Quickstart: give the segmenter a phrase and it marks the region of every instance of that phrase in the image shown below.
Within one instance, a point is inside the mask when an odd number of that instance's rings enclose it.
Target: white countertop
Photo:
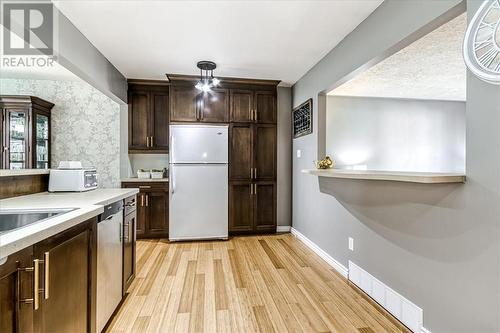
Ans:
[[[38,175],[49,174],[49,169],[23,169],[13,170],[3,169],[5,170],[0,170],[0,177],[24,176],[34,175]]]
[[[0,234],[0,259],[38,242],[74,226],[100,214],[104,211],[104,206],[123,199],[138,193],[139,189],[129,188],[127,189],[97,189],[92,191],[75,193],[62,192],[58,193],[50,193],[46,192],[0,200],[0,211],[9,210],[38,210],[55,209],[74,208],[75,210],[11,231]]]
[[[125,178],[121,179],[121,182],[168,182],[168,178],[157,178],[159,179],[153,178],[142,178],[133,177],[129,178]]]
[[[352,179],[365,180],[378,180],[393,181],[432,184],[455,183],[465,183],[467,175],[458,173],[440,173],[424,172],[384,171],[362,170],[330,169],[323,170],[315,169],[308,169],[306,170],[302,170],[303,173],[314,175],[321,177]]]

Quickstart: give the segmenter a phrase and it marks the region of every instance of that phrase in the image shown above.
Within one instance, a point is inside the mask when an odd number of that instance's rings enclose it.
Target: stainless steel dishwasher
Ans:
[[[101,214],[98,223],[97,262],[97,287],[96,322],[97,332],[101,332],[122,299],[122,236],[123,214],[123,200],[104,207],[104,213]]]

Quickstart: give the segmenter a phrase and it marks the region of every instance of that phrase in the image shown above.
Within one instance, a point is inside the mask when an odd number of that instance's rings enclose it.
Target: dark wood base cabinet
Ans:
[[[135,195],[126,199],[125,200],[125,205],[123,229],[123,296],[127,293],[128,289],[135,278],[136,268],[136,236],[137,214],[136,205],[137,207],[137,199]]]
[[[97,243],[97,219],[94,218],[68,230],[49,238],[8,257],[7,262],[0,266],[0,329],[1,333],[17,332],[92,332],[95,319],[95,294]]]
[[[122,188],[138,188],[140,192],[137,197],[136,235],[138,239],[145,238],[168,238],[169,198],[169,191],[168,182],[122,182]]]

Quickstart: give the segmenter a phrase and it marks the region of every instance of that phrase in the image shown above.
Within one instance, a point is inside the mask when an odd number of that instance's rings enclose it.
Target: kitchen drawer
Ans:
[[[163,189],[167,191],[168,191],[169,188],[168,181],[160,182],[150,182],[147,181],[143,182],[122,182],[122,187],[125,188],[137,188],[141,190],[159,189]]]

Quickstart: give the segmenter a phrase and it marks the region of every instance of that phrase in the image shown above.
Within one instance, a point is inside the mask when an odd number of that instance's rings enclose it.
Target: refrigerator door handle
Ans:
[[[170,177],[169,181],[171,185],[171,193],[174,194],[176,186],[175,185],[174,165],[172,163],[169,167],[170,173]],[[171,158],[170,156],[171,161],[174,155],[174,135],[171,135],[170,142],[171,147],[170,154]]]
[[[170,143],[169,141],[170,149],[170,160],[171,162],[169,163],[172,163],[172,159],[174,155],[174,137],[173,133],[170,137]]]

